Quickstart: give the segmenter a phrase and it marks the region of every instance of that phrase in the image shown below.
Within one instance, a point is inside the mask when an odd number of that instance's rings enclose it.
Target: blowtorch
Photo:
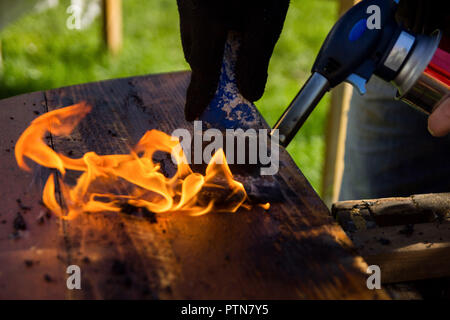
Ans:
[[[331,30],[321,48],[312,69],[312,74],[273,128],[272,133],[278,128],[280,144],[286,147],[296,134],[326,92],[343,82],[348,82],[361,94],[365,94],[367,81],[374,75],[394,84],[397,89],[397,98],[426,113],[430,114],[440,102],[450,96],[450,64],[449,41],[438,29],[431,35],[416,35],[406,30],[395,21],[398,0],[364,0],[355,5],[341,17]]]

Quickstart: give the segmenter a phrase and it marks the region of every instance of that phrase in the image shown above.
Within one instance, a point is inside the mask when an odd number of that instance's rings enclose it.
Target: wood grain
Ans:
[[[127,298],[170,299],[240,299],[244,298],[297,299],[388,298],[384,291],[371,291],[366,288],[365,262],[354,253],[353,245],[339,226],[333,221],[327,209],[286,152],[282,150],[280,157],[280,170],[277,175],[264,178],[252,177],[241,172],[237,178],[243,180],[244,185],[276,185],[276,191],[265,192],[273,204],[268,212],[256,206],[252,211],[241,210],[234,214],[212,213],[199,217],[188,217],[175,214],[157,216],[157,223],[124,214],[84,214],[72,221],[56,223],[54,216],[51,220],[55,225],[54,230],[41,231],[38,227],[28,235],[35,243],[48,237],[56,239],[50,247],[55,252],[47,254],[63,257],[65,266],[76,263],[82,270],[82,290],[74,291],[65,290],[65,273],[54,269],[49,271],[56,280],[52,282],[41,281],[42,291],[51,285],[63,292],[48,293],[48,297],[78,299]],[[51,137],[52,146],[57,151],[77,157],[87,151],[94,151],[100,154],[127,152],[148,129],[158,129],[170,134],[175,128],[193,129],[192,124],[185,122],[183,108],[189,73],[182,72],[114,80],[69,87],[33,94],[44,101],[49,111],[84,100],[94,108],[69,137]],[[14,258],[18,251],[27,249],[22,238],[15,242],[2,238],[0,245],[2,249],[0,265],[24,264],[21,258]],[[9,159],[9,168],[19,178],[10,196],[16,199],[31,182],[30,176],[16,168],[11,154],[1,154]],[[23,298],[40,298],[42,293],[31,290],[24,284],[14,291],[0,290],[0,297],[8,296]],[[30,99],[29,94],[0,102],[0,108],[17,108],[24,111],[23,102]],[[19,116],[21,123],[14,132],[6,119],[4,133],[16,139],[32,117]],[[11,280],[22,276],[10,268],[0,274],[0,286],[7,287]],[[29,195],[32,207],[37,206],[40,190]],[[37,268],[26,269],[30,278],[41,279]],[[12,201],[8,210],[15,209]]]
[[[14,146],[18,138],[32,120],[46,111],[45,96],[41,91],[16,98],[1,100],[0,125],[0,169],[2,200],[2,206],[0,210],[0,299],[19,298],[65,298],[66,288],[55,283],[62,284],[65,278],[65,269],[67,265],[64,256],[66,252],[63,232],[61,222],[53,216],[49,220],[45,215],[46,209],[39,204],[41,197],[41,191],[48,172],[37,169],[34,174],[21,171],[16,164],[14,156]],[[15,222],[19,215],[23,217],[24,223],[21,228],[14,228]]]
[[[382,273],[382,283],[389,283],[436,278],[450,276],[450,193],[436,193],[434,194],[421,194],[408,197],[398,197],[364,200],[356,200],[337,202],[332,206],[332,214],[344,229],[355,244],[359,252],[369,264],[374,264],[380,266]]]
[[[413,195],[409,197],[397,197],[363,200],[353,200],[337,202],[332,207],[332,214],[343,228],[348,232],[386,226],[413,224],[441,221],[450,218],[450,193],[425,194]]]
[[[426,223],[407,226],[394,226],[358,231],[351,235],[353,241],[359,252],[369,264],[374,264],[380,266],[381,272],[381,281],[385,283],[400,282],[445,277],[450,276],[450,221],[440,223]]]

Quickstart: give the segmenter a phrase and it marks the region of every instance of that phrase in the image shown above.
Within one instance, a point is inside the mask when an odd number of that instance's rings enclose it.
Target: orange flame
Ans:
[[[83,103],[52,111],[35,119],[23,133],[16,144],[15,154],[18,165],[25,170],[30,170],[24,160],[24,156],[41,165],[58,170],[62,177],[58,180],[65,208],[63,209],[55,198],[55,174],[50,175],[45,185],[43,193],[43,202],[53,212],[64,219],[71,219],[83,212],[121,211],[121,206],[125,203],[138,207],[144,207],[154,213],[179,212],[197,216],[213,211],[235,212],[241,207],[249,208],[247,194],[242,184],[234,179],[226,161],[225,155],[222,149],[216,152],[207,167],[205,175],[193,172],[188,164],[178,139],[157,130],[147,131],[129,154],[99,155],[94,152],[88,152],[78,159],[73,159],[56,152],[44,142],[44,136],[47,131],[56,136],[69,135],[80,121],[90,112],[91,107]],[[160,164],[154,162],[153,157],[157,150],[171,154],[176,164],[176,173],[171,177],[166,177],[160,169]],[[63,182],[67,169],[82,172],[75,185],[71,186]],[[112,192],[106,188],[125,183],[130,187],[126,192]],[[269,208],[267,203],[263,208]]]

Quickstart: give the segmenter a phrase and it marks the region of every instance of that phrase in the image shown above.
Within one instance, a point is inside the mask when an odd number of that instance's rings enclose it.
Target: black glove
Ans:
[[[448,35],[450,30],[449,22],[450,20],[448,6],[448,0],[400,0],[398,9],[396,15],[397,21],[401,23],[406,28],[418,34],[422,33],[429,34],[437,29],[443,30],[444,34]]]
[[[186,119],[192,121],[202,113],[213,97],[218,84],[225,43],[228,32],[232,30],[240,32],[242,37],[241,45],[236,65],[236,78],[239,91],[248,101],[257,101],[263,94],[267,78],[267,71],[272,52],[281,32],[289,4],[289,0],[177,0],[180,19],[181,39],[185,57],[192,70],[191,82],[188,89],[185,110]]]

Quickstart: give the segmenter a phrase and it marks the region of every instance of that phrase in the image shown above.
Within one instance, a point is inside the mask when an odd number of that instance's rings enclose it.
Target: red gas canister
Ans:
[[[394,80],[394,84],[398,87],[398,98],[428,114],[430,114],[439,103],[444,99],[450,96],[450,41],[448,37],[443,37],[439,31],[430,36],[420,35],[416,38],[415,44],[398,75]]]

